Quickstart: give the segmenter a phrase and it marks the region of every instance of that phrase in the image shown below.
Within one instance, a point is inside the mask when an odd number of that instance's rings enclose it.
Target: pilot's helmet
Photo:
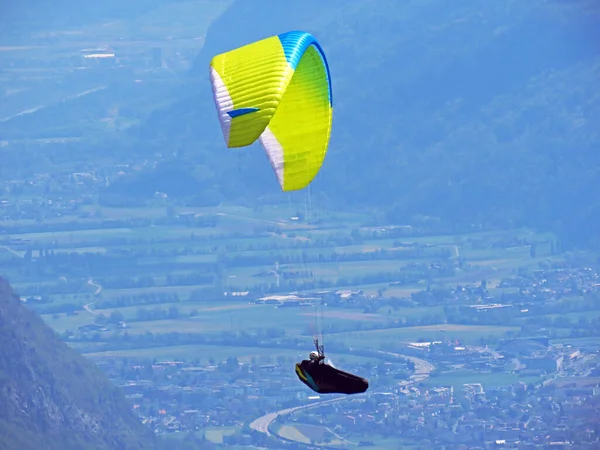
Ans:
[[[319,355],[318,352],[314,351],[312,351],[309,356],[310,360],[314,360],[318,359]]]

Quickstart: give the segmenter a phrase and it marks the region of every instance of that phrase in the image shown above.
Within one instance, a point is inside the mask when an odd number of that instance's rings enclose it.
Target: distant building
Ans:
[[[81,50],[82,55],[86,66],[117,66],[117,61],[116,54],[107,48],[103,49],[85,49]]]

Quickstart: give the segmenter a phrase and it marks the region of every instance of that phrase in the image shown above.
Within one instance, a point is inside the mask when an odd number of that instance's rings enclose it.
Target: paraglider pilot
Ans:
[[[309,355],[309,357],[310,361],[314,361],[321,362],[325,359],[325,356],[324,355],[320,355],[317,351],[311,351]]]
[[[323,346],[315,338],[315,343],[317,350],[310,353],[309,359],[296,364],[295,369],[297,375],[300,380],[315,392],[322,394],[334,393],[349,394],[364,393],[368,388],[368,381],[363,378],[340,370],[324,362],[325,358]]]

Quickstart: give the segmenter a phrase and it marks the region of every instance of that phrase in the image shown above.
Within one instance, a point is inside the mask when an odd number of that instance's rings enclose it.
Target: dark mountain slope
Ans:
[[[22,305],[7,282],[0,278],[0,450],[58,449],[62,450],[107,449],[156,449],[154,437],[131,412],[122,395],[104,376],[97,367],[58,339],[53,331],[33,312]]]

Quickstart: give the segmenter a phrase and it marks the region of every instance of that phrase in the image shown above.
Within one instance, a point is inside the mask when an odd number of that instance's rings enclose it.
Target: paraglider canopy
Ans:
[[[241,147],[250,145],[259,139],[266,152],[283,191],[301,190],[312,181],[322,166],[327,150],[331,131],[333,107],[330,73],[325,55],[317,40],[309,33],[301,31],[291,31],[270,37],[215,56],[210,63],[210,75],[215,103],[224,139],[228,147]]]

